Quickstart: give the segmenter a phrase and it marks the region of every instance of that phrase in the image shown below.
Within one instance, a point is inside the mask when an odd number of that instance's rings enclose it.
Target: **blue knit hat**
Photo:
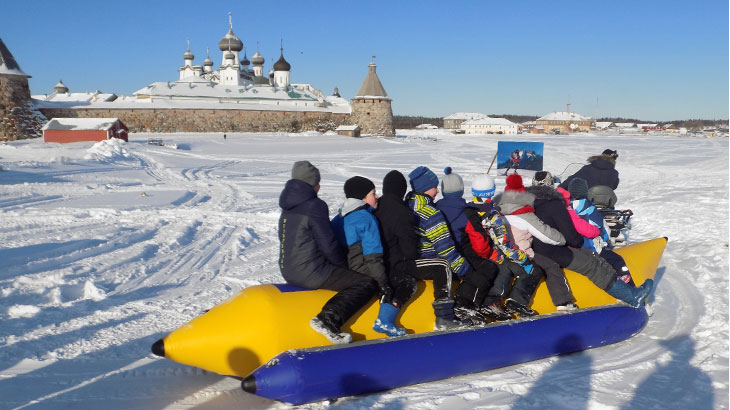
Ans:
[[[438,177],[427,167],[423,166],[417,166],[409,175],[410,184],[412,188],[415,192],[423,193],[433,188],[438,187],[439,183]]]
[[[441,192],[444,197],[462,197],[464,193],[464,186],[462,178],[457,174],[452,172],[452,168],[447,166],[444,170],[445,175],[442,179],[441,184]]]

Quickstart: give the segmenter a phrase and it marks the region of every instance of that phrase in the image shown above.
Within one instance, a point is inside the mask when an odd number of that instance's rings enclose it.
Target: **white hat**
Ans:
[[[472,193],[475,197],[484,198],[492,198],[495,193],[495,183],[493,178],[488,175],[484,174],[477,177],[472,184]]]

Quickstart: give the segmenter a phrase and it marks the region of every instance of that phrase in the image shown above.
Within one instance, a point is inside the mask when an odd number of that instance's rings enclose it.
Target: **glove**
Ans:
[[[531,263],[526,263],[522,265],[522,267],[528,275],[531,274],[531,273],[533,269],[533,264]]]

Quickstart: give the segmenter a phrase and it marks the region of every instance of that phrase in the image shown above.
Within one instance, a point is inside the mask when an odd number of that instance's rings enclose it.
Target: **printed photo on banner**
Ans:
[[[505,169],[504,175],[512,170],[516,173],[518,169],[523,170],[541,171],[543,168],[543,155],[544,143],[540,142],[526,142],[498,141],[497,164],[497,170]]]

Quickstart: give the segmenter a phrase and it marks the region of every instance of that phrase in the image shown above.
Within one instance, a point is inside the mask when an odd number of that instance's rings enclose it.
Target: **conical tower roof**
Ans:
[[[22,75],[27,77],[31,77],[24,73],[19,66],[19,65],[0,37],[0,74],[7,74]]]
[[[388,97],[386,92],[376,73],[376,65],[374,62],[370,62],[368,69],[368,73],[358,92],[354,97],[375,96],[384,97]]]

